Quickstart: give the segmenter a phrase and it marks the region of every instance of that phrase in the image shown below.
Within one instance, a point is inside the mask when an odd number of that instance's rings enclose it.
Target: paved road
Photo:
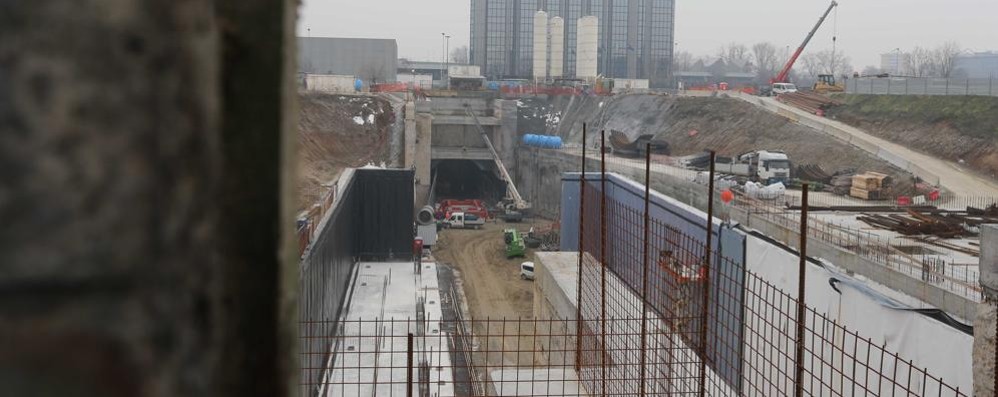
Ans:
[[[772,98],[759,97],[741,98],[756,105],[763,109],[771,111],[776,108],[788,110],[800,117],[832,126],[857,138],[873,144],[885,150],[938,176],[940,185],[955,194],[961,196],[998,196],[998,182],[979,175],[970,170],[955,163],[918,152],[903,146],[874,136],[859,129],[840,122],[819,117],[781,103]],[[766,102],[768,106],[763,106],[758,102]]]

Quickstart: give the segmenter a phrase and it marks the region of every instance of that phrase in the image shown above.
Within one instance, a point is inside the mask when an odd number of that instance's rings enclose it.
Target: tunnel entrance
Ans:
[[[438,201],[444,199],[480,199],[492,204],[499,202],[505,196],[506,190],[505,184],[500,178],[494,162],[478,160],[435,160],[432,164],[433,186],[433,200]]]

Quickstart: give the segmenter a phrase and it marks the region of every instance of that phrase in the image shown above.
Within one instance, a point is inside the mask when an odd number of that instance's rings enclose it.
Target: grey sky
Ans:
[[[855,67],[860,69],[866,65],[879,65],[879,54],[898,48],[908,49],[918,45],[931,47],[949,40],[957,41],[964,48],[978,51],[998,49],[998,0],[840,0],[840,5],[815,37],[808,49],[815,51],[830,48],[833,31],[837,25],[838,48],[850,56]],[[450,48],[467,44],[469,40],[470,0],[302,0],[298,34],[315,36],[393,38],[398,40],[400,57],[421,60],[439,60],[442,52],[440,32],[451,34]],[[734,41],[750,44],[760,41],[770,41],[780,47],[796,47],[831,0],[677,0],[676,35],[679,51],[689,51],[697,55],[714,54],[721,45]]]

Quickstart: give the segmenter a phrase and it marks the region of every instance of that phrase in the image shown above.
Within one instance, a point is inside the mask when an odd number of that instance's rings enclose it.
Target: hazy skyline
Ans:
[[[849,55],[856,70],[868,65],[879,66],[879,55],[900,48],[905,51],[916,46],[933,47],[947,41],[955,41],[964,48],[975,51],[998,50],[998,24],[994,23],[994,16],[998,14],[998,1],[990,0],[840,0],[839,5],[813,39],[807,52],[831,49],[833,32],[837,32],[837,49]],[[428,61],[440,60],[442,52],[441,31],[451,35],[450,48],[468,45],[470,26],[470,0],[427,0],[423,1],[379,0],[352,1],[338,0],[303,0],[299,15],[298,34],[302,36],[393,38],[398,42],[400,57]],[[697,56],[714,55],[720,46],[732,42],[749,45],[762,41],[771,42],[781,48],[796,48],[831,0],[717,0],[709,1],[676,0],[676,32],[677,51],[688,51]]]

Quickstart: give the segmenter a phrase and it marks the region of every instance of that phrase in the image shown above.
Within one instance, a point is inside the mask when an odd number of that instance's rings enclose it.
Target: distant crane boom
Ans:
[[[795,63],[809,42],[831,12],[838,4],[838,2],[833,0],[828,8],[820,18],[813,28],[806,37],[800,46],[799,46],[780,72],[772,82],[775,83],[785,83],[789,74]]]
[[[508,172],[495,148],[484,129],[481,125],[475,113],[469,108],[465,110],[473,119],[475,124],[500,171],[502,177],[507,185],[507,194],[510,198],[515,208],[519,210],[529,208],[529,204],[525,201],[519,193],[514,182]]]

